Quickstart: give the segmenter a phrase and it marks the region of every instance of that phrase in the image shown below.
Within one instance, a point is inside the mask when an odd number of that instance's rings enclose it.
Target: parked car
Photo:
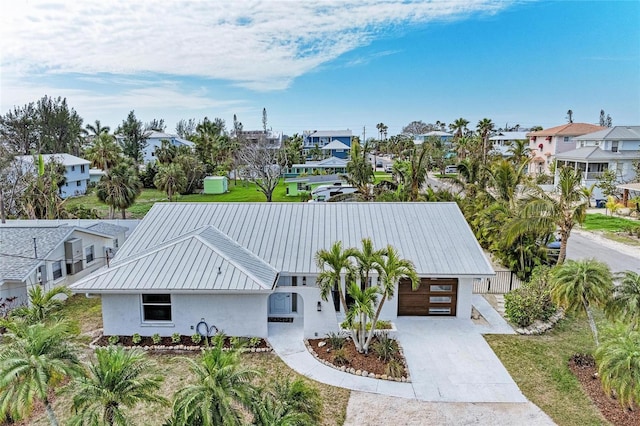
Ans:
[[[445,167],[445,174],[453,174],[457,173],[457,166],[455,165],[449,165]]]
[[[377,161],[376,164],[376,168],[382,168],[383,166],[383,162],[381,161]]]
[[[392,165],[393,164],[388,164],[384,167],[384,171],[388,173],[391,173],[393,168]]]

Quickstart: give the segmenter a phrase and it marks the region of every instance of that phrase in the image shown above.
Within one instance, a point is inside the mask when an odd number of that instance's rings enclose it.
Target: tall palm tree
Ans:
[[[380,269],[381,275],[381,284],[377,289],[382,297],[372,318],[370,330],[363,348],[365,352],[368,351],[369,346],[374,335],[376,325],[384,304],[386,300],[393,298],[396,289],[400,280],[406,278],[410,280],[412,284],[412,289],[415,290],[420,286],[420,280],[415,269],[414,265],[411,261],[401,258],[397,250],[389,244],[386,248],[384,255],[378,257],[376,261]]]
[[[516,198],[516,192],[517,188],[524,180],[526,176],[526,163],[515,166],[510,162],[506,160],[502,160],[492,164],[488,171],[489,181],[494,193],[495,198],[506,202],[510,205],[514,205]]]
[[[49,392],[67,378],[81,373],[81,367],[74,348],[66,341],[71,335],[69,324],[65,322],[50,324],[38,323],[30,325],[23,322],[13,322],[6,324],[8,331],[3,337],[3,344],[0,349],[0,416],[3,420],[8,417],[17,420],[25,417],[32,411],[35,401],[40,400],[44,406],[51,426],[58,426],[58,421],[49,398]]]
[[[371,286],[370,279],[370,275],[372,271],[377,271],[380,275],[380,268],[377,262],[377,259],[382,256],[386,255],[386,248],[375,250],[372,240],[369,238],[364,238],[362,241],[362,248],[355,251],[353,256],[356,262],[356,268],[359,274],[359,278],[361,282],[361,288],[363,289]]]
[[[640,324],[640,274],[632,271],[626,271],[616,275],[620,280],[614,291],[613,297],[607,306],[606,310],[609,317],[613,319],[618,319],[630,324],[636,329]]]
[[[594,338],[597,347],[599,345],[598,332],[590,307],[605,307],[610,300],[613,290],[613,280],[612,275],[607,265],[594,259],[583,259],[578,261],[571,260],[553,269],[551,273],[551,298],[555,304],[564,308],[567,313],[577,313],[582,312],[586,313]]]
[[[368,319],[373,317],[375,312],[375,307],[378,300],[378,290],[377,286],[373,287],[369,287],[362,290],[356,282],[351,282],[347,290],[352,299],[352,303],[346,316],[346,322],[352,330],[352,339],[356,348],[360,352],[364,352],[367,339],[367,334],[366,330]],[[375,330],[372,327],[371,334]]]
[[[559,183],[555,192],[550,194],[546,193],[536,186],[532,187],[533,195],[527,199],[520,220],[514,221],[507,239],[511,241],[523,233],[527,233],[536,230],[548,229],[551,233],[557,229],[561,239],[561,244],[557,264],[562,264],[566,257],[567,243],[574,225],[583,222],[586,214],[586,204],[583,194],[580,190],[581,186],[581,177],[579,173],[570,168],[564,167],[559,170]]]
[[[122,160],[121,153],[121,149],[113,136],[107,133],[99,133],[94,139],[91,145],[86,152],[87,159],[91,162],[91,166],[99,168],[106,172],[107,172],[118,163]]]
[[[528,145],[530,141],[526,140],[515,140],[513,144],[506,150],[510,155],[510,159],[514,164],[519,165],[524,163],[528,164],[531,158],[530,153],[531,150]]]
[[[173,201],[173,196],[181,192],[186,188],[187,182],[187,178],[185,173],[179,164],[174,163],[172,164],[164,165],[160,166],[154,180],[154,184],[158,189],[163,191],[167,194],[169,201]]]
[[[456,119],[450,126],[451,130],[454,131],[454,138],[457,140],[463,137],[467,128],[469,121],[461,117],[461,118]]]
[[[23,320],[29,324],[41,323],[46,321],[59,319],[58,314],[64,302],[59,296],[63,295],[70,298],[71,294],[70,289],[64,286],[54,287],[48,291],[44,291],[43,287],[39,286],[34,286],[28,291],[29,303],[28,305],[16,308],[11,314],[11,318],[18,318]]]
[[[353,264],[351,260],[356,254],[356,250],[351,248],[342,249],[342,243],[338,241],[333,244],[329,250],[323,249],[319,250],[315,255],[315,260],[318,267],[321,271],[317,278],[317,284],[321,291],[321,298],[326,301],[330,292],[337,292],[344,312],[348,312],[348,308],[343,288],[343,273],[349,276],[353,274]]]
[[[87,124],[82,132],[88,136],[93,137],[97,137],[103,134],[107,134],[111,131],[109,126],[102,126],[100,120],[95,120],[95,124]]]
[[[110,209],[109,215],[112,220],[116,209],[121,210],[123,219],[126,219],[126,209],[133,205],[136,199],[140,195],[142,188],[142,184],[134,167],[126,163],[122,163],[112,169],[98,182],[96,194],[99,200],[109,205]]]
[[[595,357],[598,367],[598,372],[605,392],[609,394],[615,392],[616,398],[622,406],[630,409],[635,405],[640,405],[640,350],[640,330],[618,325],[595,351]]]
[[[487,154],[490,149],[489,142],[489,137],[490,133],[494,130],[495,126],[491,119],[483,118],[478,123],[476,127],[479,135],[482,139],[483,147],[482,154],[483,164],[486,164],[486,160]]]
[[[216,335],[213,340],[212,347],[205,350],[198,361],[188,358],[184,359],[190,364],[190,368],[196,377],[196,383],[182,388],[176,393],[173,408],[173,424],[184,426],[190,425],[209,426],[219,425],[226,426],[240,425],[243,414],[243,409],[249,409],[255,389],[250,383],[252,379],[258,376],[259,372],[245,367],[241,362],[240,353],[237,349],[223,350],[224,335]]]
[[[74,392],[72,407],[76,414],[70,425],[92,425],[101,422],[110,426],[115,425],[125,426],[131,423],[122,407],[132,408],[139,404],[167,403],[166,399],[156,394],[163,380],[162,376],[157,375],[151,376],[154,366],[147,358],[145,353],[138,349],[129,350],[115,346],[96,349],[96,362],[92,362],[89,368],[87,376],[78,377],[67,387]]]
[[[372,197],[372,192],[371,187],[374,181],[374,173],[368,158],[368,146],[367,142],[363,147],[357,141],[353,141],[351,148],[351,157],[346,167],[347,175],[345,176],[348,183],[356,187],[361,196],[364,201],[369,201]]]

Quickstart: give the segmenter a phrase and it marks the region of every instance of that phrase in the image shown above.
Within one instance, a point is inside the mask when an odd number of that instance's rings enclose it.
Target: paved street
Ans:
[[[640,273],[640,247],[634,247],[615,242],[593,234],[579,230],[573,230],[568,241],[567,255],[569,259],[595,258],[608,264],[613,272],[618,272],[627,270],[631,270]]]

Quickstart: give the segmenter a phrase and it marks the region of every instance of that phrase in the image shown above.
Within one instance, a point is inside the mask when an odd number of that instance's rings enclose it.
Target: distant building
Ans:
[[[453,140],[454,135],[450,133],[442,131],[431,131],[424,134],[416,135],[414,138],[414,144],[420,145],[431,138],[438,138],[447,146],[451,144]]]
[[[59,194],[62,199],[74,196],[85,195],[90,179],[90,161],[65,153],[59,154],[42,154],[43,162],[48,163],[54,161],[63,165],[65,169],[64,176],[65,182],[59,189]],[[30,155],[24,156],[17,156],[15,161],[20,162],[22,167],[25,172],[29,172],[36,173],[37,169],[35,163],[38,157]]]
[[[270,148],[276,149],[281,147],[284,139],[286,136],[281,132],[275,132],[271,130],[263,131],[265,130],[248,130],[239,132],[238,136],[242,139],[248,143],[265,143]]]
[[[555,159],[557,154],[575,149],[575,142],[572,138],[605,129],[604,127],[586,123],[568,123],[563,125],[550,128],[538,131],[530,132],[526,135],[529,139],[529,146],[532,159],[529,165],[529,173],[533,175],[548,174],[550,170],[549,167]]]
[[[495,135],[489,138],[490,143],[491,142],[493,151],[499,154],[503,157],[507,157],[511,156],[509,149],[514,145],[516,141],[520,140],[527,141],[527,147],[528,145],[528,141],[527,132],[508,132],[499,132]]]
[[[349,160],[332,157],[319,161],[311,161],[301,164],[294,164],[284,172],[284,178],[292,178],[297,177],[303,174],[306,175],[331,174],[346,173],[346,167]]]
[[[193,150],[195,144],[192,142],[181,138],[177,135],[156,131],[151,131],[146,140],[147,144],[143,153],[143,162],[146,164],[155,161],[155,150],[161,146],[163,140],[168,140],[174,147],[186,146]],[[119,137],[119,141],[123,138]]]
[[[353,137],[352,131],[348,129],[344,130],[312,131],[303,131],[303,154],[308,158],[310,158],[311,151],[316,147],[323,151],[323,153],[330,157],[334,157],[342,159],[348,159],[350,154],[351,145]],[[327,149],[322,149],[331,143],[335,143]]]

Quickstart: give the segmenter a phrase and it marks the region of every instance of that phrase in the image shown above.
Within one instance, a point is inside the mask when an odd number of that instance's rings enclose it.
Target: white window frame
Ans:
[[[53,280],[56,280],[61,279],[64,277],[62,265],[62,261],[60,260],[58,261],[54,261],[52,264],[52,274]],[[56,266],[59,266],[60,276],[56,277]]]
[[[89,264],[95,261],[95,250],[93,245],[85,247],[85,260],[86,264]],[[89,260],[89,251],[91,255],[91,260]]]

